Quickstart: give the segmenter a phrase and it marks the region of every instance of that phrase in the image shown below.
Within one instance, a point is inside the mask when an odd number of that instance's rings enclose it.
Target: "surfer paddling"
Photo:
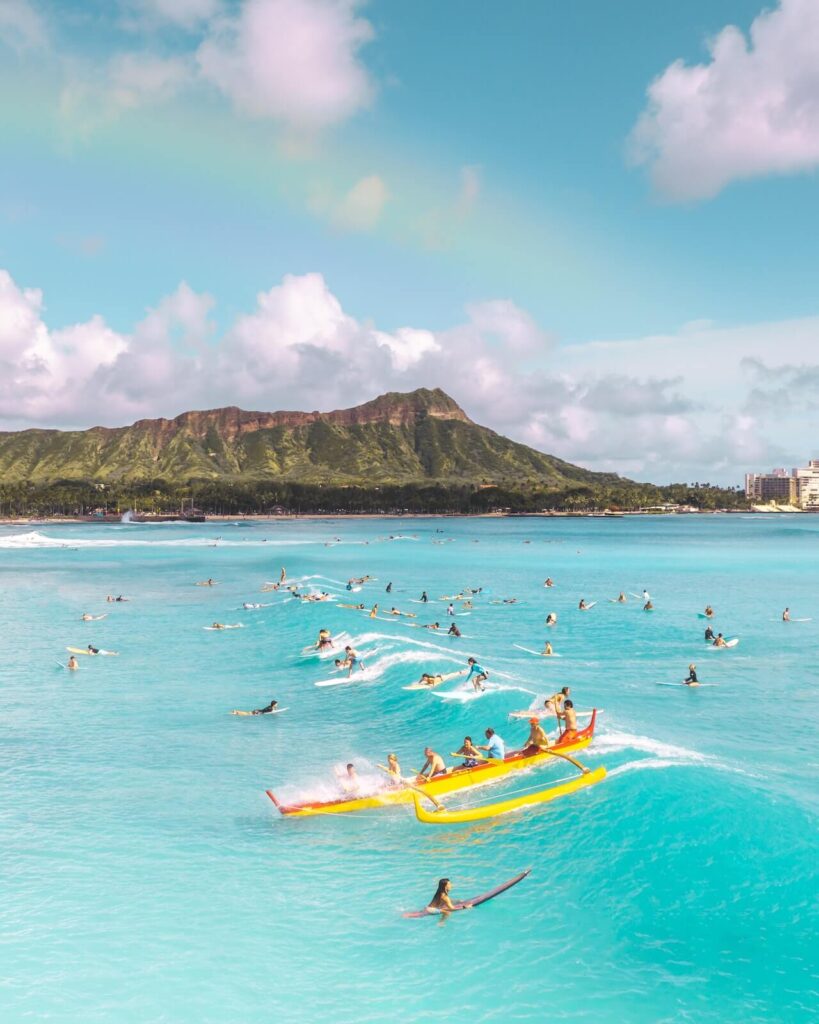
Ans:
[[[231,715],[242,716],[253,716],[271,714],[278,710],[278,701],[272,699],[269,704],[263,708],[251,710],[241,710],[235,709],[231,711]]]
[[[683,684],[690,686],[700,686],[696,670],[696,665],[693,663],[689,665],[687,678],[683,680]]]
[[[442,878],[439,881],[435,894],[426,909],[431,913],[440,913],[443,915],[453,912],[457,910],[452,901],[450,896],[451,888],[451,882],[449,878]],[[472,905],[469,903],[464,903],[460,909],[471,909]]]

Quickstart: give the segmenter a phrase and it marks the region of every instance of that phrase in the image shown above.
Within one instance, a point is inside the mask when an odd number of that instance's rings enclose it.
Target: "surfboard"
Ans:
[[[210,631],[219,631],[236,629],[240,628],[244,628],[243,624],[226,624],[220,627],[209,626],[211,627],[203,627],[203,629]]]
[[[715,617],[715,615],[707,615],[703,612],[698,612],[697,614],[699,618],[706,619],[713,621]]]
[[[467,900],[453,901],[453,907],[457,910],[463,910],[467,905],[473,908],[487,902],[516,885],[531,873],[531,869],[527,869],[519,874],[491,890],[476,897]],[[414,919],[439,915],[443,911],[427,908],[417,911],[403,913],[403,918]]]
[[[577,610],[586,611],[591,610],[596,604],[598,602],[594,601],[589,603],[583,609],[579,609]]]
[[[251,716],[252,717],[265,717],[287,711],[289,708],[285,707],[283,708],[278,708],[256,715],[251,711],[233,711],[229,713],[234,716],[241,717]]]
[[[513,644],[512,646],[517,649],[535,656],[546,658],[559,658],[563,656],[558,653],[554,652],[550,655],[545,655],[542,651],[538,651],[524,647],[518,644]]]
[[[99,649],[96,655],[87,649],[68,646],[66,650],[70,653],[77,655],[96,656],[119,656],[119,652],[110,651]]]
[[[677,687],[682,686],[688,689],[720,685],[719,684],[709,683],[699,683],[687,684],[683,682],[675,683],[671,682],[659,681],[654,685],[670,687]]]

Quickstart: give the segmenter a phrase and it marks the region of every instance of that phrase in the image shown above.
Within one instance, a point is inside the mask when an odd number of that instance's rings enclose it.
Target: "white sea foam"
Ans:
[[[26,533],[8,535],[0,537],[0,549],[71,549],[137,547],[247,547],[251,546],[268,547],[314,545],[320,542],[309,540],[278,540],[272,541],[254,540],[229,541],[207,537],[189,537],[159,540],[102,537],[90,539],[86,538],[62,537],[49,536],[38,531],[31,531]]]

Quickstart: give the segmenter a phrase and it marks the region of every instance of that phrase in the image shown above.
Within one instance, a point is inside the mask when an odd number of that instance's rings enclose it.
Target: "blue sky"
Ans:
[[[0,423],[6,426],[114,424],[202,405],[327,408],[353,404],[383,390],[442,385],[479,421],[564,458],[646,479],[739,479],[744,469],[811,457],[819,330],[815,295],[819,110],[819,6],[811,0],[786,0],[764,12],[759,2],[537,2],[293,0],[129,0],[98,2],[0,1],[0,358],[17,369],[0,395]]]

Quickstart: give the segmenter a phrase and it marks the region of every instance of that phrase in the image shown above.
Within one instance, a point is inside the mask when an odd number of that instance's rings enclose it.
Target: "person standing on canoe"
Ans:
[[[461,767],[465,768],[471,768],[475,767],[480,763],[481,757],[479,750],[474,745],[470,736],[465,736],[463,745],[455,752],[457,756],[465,757]]]
[[[446,773],[447,769],[442,757],[429,747],[425,747],[424,752],[426,759],[417,777],[418,782],[428,781],[435,776]]]
[[[570,699],[566,699],[563,703],[563,711],[558,713],[558,718],[563,720],[564,724],[564,730],[562,736],[563,739],[574,739],[577,735],[577,726],[576,713],[574,709],[573,703]]]
[[[487,751],[488,757],[491,759],[503,760],[505,756],[505,746],[504,742],[500,736],[496,734],[492,728],[486,728],[485,735],[487,742],[485,745],[481,745],[478,749]]]
[[[472,680],[474,690],[480,692],[484,692],[485,688],[483,684],[488,678],[488,671],[481,668],[474,658],[470,657],[467,663],[470,668],[469,673],[465,682]]]
[[[683,681],[685,685],[694,685],[698,687],[699,683],[696,670],[696,665],[693,663],[689,665],[689,673],[687,678]]]
[[[548,736],[540,725],[540,721],[536,716],[529,719],[530,728],[530,732],[524,747],[524,753],[530,751],[547,749],[551,745]]]

